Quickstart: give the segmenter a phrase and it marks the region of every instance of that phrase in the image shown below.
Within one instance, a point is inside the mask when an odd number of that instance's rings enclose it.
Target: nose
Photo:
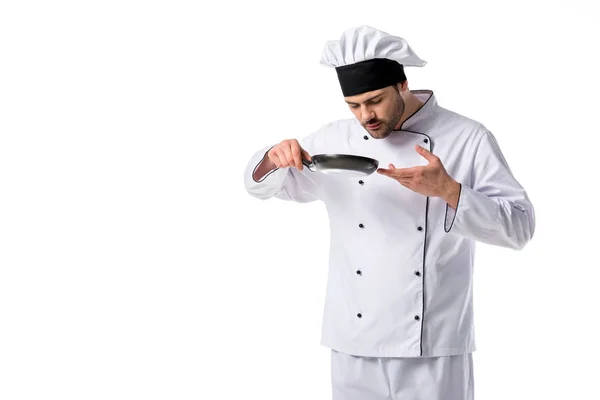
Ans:
[[[370,120],[372,120],[375,116],[373,110],[371,109],[367,106],[363,106],[362,108],[361,106],[361,117],[364,123],[365,123]]]

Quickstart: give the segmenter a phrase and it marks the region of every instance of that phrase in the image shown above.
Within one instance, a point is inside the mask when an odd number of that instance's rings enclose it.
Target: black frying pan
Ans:
[[[362,156],[343,154],[319,154],[311,156],[311,161],[303,160],[303,164],[310,170],[314,172],[317,171],[331,175],[342,175],[351,177],[366,176],[375,172],[379,165],[378,160]]]

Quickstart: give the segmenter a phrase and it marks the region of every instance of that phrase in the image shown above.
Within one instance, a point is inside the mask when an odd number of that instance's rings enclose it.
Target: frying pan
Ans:
[[[378,160],[362,156],[343,154],[317,154],[311,156],[311,162],[303,158],[302,163],[310,170],[314,172],[318,171],[330,175],[342,175],[352,177],[366,176],[375,172],[379,165]]]

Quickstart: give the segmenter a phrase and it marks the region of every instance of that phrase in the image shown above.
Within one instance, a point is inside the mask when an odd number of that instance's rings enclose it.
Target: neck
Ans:
[[[399,129],[402,125],[404,121],[405,121],[422,107],[424,103],[422,102],[414,95],[407,89],[406,92],[402,94],[403,99],[405,104],[405,109],[398,123],[394,129]]]

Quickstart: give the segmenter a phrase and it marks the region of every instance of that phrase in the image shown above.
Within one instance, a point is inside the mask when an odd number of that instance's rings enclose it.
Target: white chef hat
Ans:
[[[340,40],[327,41],[323,50],[320,63],[326,66],[335,68],[344,96],[351,96],[383,88],[407,80],[404,71],[404,66],[410,66],[423,67],[427,62],[418,57],[403,38],[395,36],[369,26],[363,25],[349,29],[342,33]]]

